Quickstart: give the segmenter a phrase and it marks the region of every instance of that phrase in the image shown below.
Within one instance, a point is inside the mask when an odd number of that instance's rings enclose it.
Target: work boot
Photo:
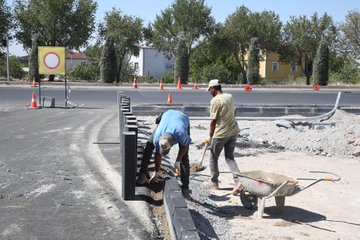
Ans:
[[[149,182],[147,175],[148,174],[142,173],[140,173],[136,182],[137,185],[142,185],[148,182]]]
[[[202,183],[204,184],[203,185],[208,188],[214,190],[219,190],[219,184],[217,182],[207,181]]]
[[[191,194],[191,190],[187,188],[182,188],[182,193],[184,198],[188,200],[193,200],[193,199],[190,194]]]

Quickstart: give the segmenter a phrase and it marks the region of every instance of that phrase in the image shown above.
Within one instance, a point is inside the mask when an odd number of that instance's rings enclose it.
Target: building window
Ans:
[[[297,70],[297,64],[292,64],[291,66],[291,70],[292,72],[296,72]]]
[[[272,65],[272,71],[279,71],[279,63],[277,62],[273,62]]]
[[[135,71],[138,71],[139,69],[139,64],[140,63],[136,62],[134,64]]]

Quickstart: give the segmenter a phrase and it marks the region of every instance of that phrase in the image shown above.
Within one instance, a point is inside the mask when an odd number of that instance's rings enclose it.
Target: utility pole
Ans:
[[[6,34],[6,39],[7,55],[7,82],[11,81],[10,80],[10,76],[9,78],[10,75],[9,64],[9,40],[7,35]]]

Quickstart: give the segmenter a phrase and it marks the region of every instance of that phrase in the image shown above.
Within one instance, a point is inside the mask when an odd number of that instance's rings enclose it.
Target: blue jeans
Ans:
[[[219,173],[218,162],[219,156],[223,149],[224,149],[225,159],[229,169],[232,173],[235,172],[239,173],[240,172],[237,164],[235,160],[234,159],[234,153],[237,136],[237,135],[233,136],[224,138],[213,138],[212,140],[210,154],[210,164],[209,162],[210,167],[211,177],[211,181],[217,183],[218,181]],[[238,178],[236,174],[232,174],[235,183],[238,182]]]

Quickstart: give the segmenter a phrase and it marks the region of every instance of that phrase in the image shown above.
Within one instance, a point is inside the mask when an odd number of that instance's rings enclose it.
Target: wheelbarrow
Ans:
[[[282,211],[285,204],[285,197],[294,195],[310,187],[319,182],[324,181],[333,181],[331,182],[339,181],[341,178],[335,174],[330,172],[316,171],[310,171],[310,173],[314,173],[329,174],[333,177],[315,178],[298,178],[298,179],[275,173],[270,172],[258,171],[250,171],[252,172],[233,173],[237,175],[242,185],[242,189],[240,191],[240,199],[244,207],[248,209],[254,209],[258,204],[258,198],[259,200],[258,213],[258,217],[262,219],[265,205],[265,200],[275,196],[276,205],[279,211]],[[312,182],[306,186],[298,186],[298,180],[307,180]]]

